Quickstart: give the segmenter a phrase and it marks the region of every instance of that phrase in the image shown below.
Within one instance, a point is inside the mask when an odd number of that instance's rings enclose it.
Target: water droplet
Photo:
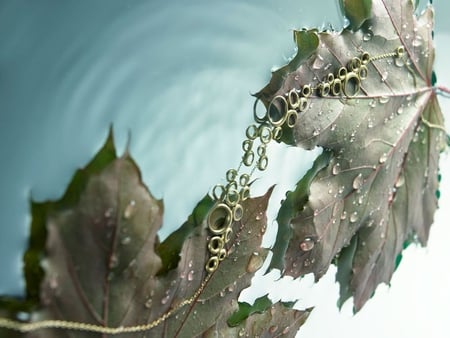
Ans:
[[[114,211],[113,208],[109,208],[105,211],[104,216],[106,218],[110,218],[112,215]]]
[[[190,270],[187,276],[187,280],[190,281],[192,281],[194,278],[194,270]]]
[[[401,57],[396,57],[395,60],[395,65],[398,67],[403,67],[405,64],[405,62],[403,58]]]
[[[414,47],[418,47],[422,45],[423,41],[421,36],[420,35],[416,35],[412,42],[412,44]]]
[[[363,41],[370,41],[372,39],[373,35],[374,34],[370,31],[367,31],[363,36]]]
[[[338,190],[338,193],[341,194],[344,192],[345,188],[345,186],[340,186]]]
[[[397,114],[400,115],[403,113],[403,105],[401,105],[397,110]]]
[[[385,72],[382,72],[381,77],[381,82],[385,82],[388,78],[389,74],[387,71],[383,71]]]
[[[372,108],[375,108],[377,103],[375,99],[373,99],[369,102],[369,106]]]
[[[341,171],[340,163],[336,163],[332,168],[332,174],[335,175],[339,174]]]
[[[289,327],[285,327],[283,331],[282,332],[283,335],[287,334],[289,332],[290,328]]]
[[[315,209],[313,213],[315,215],[313,216],[318,216],[319,214],[319,210],[317,209]]]
[[[148,309],[150,309],[152,306],[152,298],[150,298],[145,302],[144,306]]]
[[[385,233],[383,232],[381,232],[380,236],[383,240],[385,237]]]
[[[257,221],[262,220],[263,216],[263,212],[262,214],[261,212],[257,214],[255,218]]]
[[[250,257],[246,267],[246,271],[249,273],[253,273],[257,271],[263,264],[264,261],[262,257],[256,252],[254,252]]]
[[[382,104],[386,104],[385,103],[389,102],[390,99],[389,96],[382,96],[379,98],[379,102]]]
[[[320,133],[320,129],[314,129],[313,134],[313,136],[318,136]]]
[[[347,217],[347,212],[345,211],[343,211],[340,218],[342,219],[340,220],[345,220]]]
[[[358,219],[358,214],[356,211],[351,214],[349,219],[351,223],[355,223]]]
[[[110,256],[109,263],[109,268],[112,269],[116,268],[118,266],[119,262],[119,260],[116,254],[114,254]]]
[[[274,334],[278,329],[278,326],[277,325],[273,325],[269,327],[269,332],[270,334]]]
[[[161,304],[165,305],[166,303],[167,305],[168,300],[169,302],[170,296],[171,295],[167,294],[166,295],[163,299],[162,297]]]
[[[337,126],[338,125],[334,123],[334,124],[331,125],[330,129],[331,131],[335,131]]]
[[[352,187],[356,190],[360,189],[364,183],[364,179],[361,173],[359,173],[354,179],[352,185]]]
[[[243,337],[245,334],[246,333],[245,328],[241,328],[238,333],[239,337]]]
[[[318,70],[316,69],[321,69],[324,65],[324,60],[322,56],[320,55],[318,55],[316,59],[314,61],[312,65],[312,68]]]
[[[193,264],[193,262],[191,259],[188,263],[188,267],[191,268],[192,268]]]
[[[379,163],[382,164],[386,162],[388,158],[388,155],[385,153],[384,153],[380,156],[379,161]]]
[[[395,184],[395,187],[398,188],[404,185],[405,181],[405,176],[402,174],[400,174]]]
[[[124,211],[123,217],[126,219],[128,219],[132,217],[135,211],[136,204],[137,203],[133,200],[132,199],[126,207]]]
[[[127,237],[122,238],[121,243],[123,245],[127,245],[131,242],[131,238],[129,236],[125,236]]]
[[[313,239],[309,237],[306,237],[300,244],[299,246],[302,251],[307,252],[313,249],[315,244]]]

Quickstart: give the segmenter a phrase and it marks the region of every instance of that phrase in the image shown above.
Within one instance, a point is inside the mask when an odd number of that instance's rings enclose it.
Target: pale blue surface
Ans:
[[[21,294],[23,287],[20,270],[22,251],[26,245],[29,224],[28,201],[31,196],[37,201],[60,198],[75,169],[86,164],[104,141],[109,125],[113,123],[118,147],[123,152],[128,132],[132,133],[131,152],[142,169],[144,179],[155,195],[165,199],[165,228],[160,235],[165,236],[184,221],[197,201],[217,182],[221,180],[227,168],[237,165],[244,128],[251,120],[252,98],[249,93],[257,91],[269,80],[271,67],[283,64],[293,53],[291,29],[306,26],[312,27],[329,22],[338,28],[343,24],[334,1],[279,0],[185,1],[104,0],[100,1],[20,0],[0,1],[0,140],[1,172],[0,209],[2,216],[0,227],[0,294]],[[304,330],[306,337],[344,336],[389,337],[389,325],[408,320],[411,329],[391,335],[397,337],[424,337],[423,332],[433,332],[427,324],[436,329],[433,338],[442,336],[445,319],[449,309],[449,274],[424,268],[430,275],[429,288],[439,290],[439,295],[427,294],[427,287],[419,291],[420,276],[414,275],[424,262],[409,261],[406,255],[397,274],[401,276],[403,266],[411,268],[397,284],[406,294],[425,295],[430,302],[412,303],[419,309],[430,312],[430,317],[414,317],[404,297],[397,297],[399,303],[389,303],[396,296],[374,297],[381,310],[371,300],[360,316],[347,320],[348,314],[339,315],[336,310],[337,292],[330,288],[313,301],[318,306]],[[272,162],[281,164],[270,167],[265,181],[259,181],[259,194],[272,183],[279,183],[273,207],[296,178],[291,174],[309,167],[313,154],[290,156],[297,149],[283,149],[270,154]],[[438,79],[450,77],[444,60],[448,57],[448,38],[438,34]],[[450,21],[446,19],[450,3],[436,0],[438,32],[450,32]],[[431,244],[445,263],[450,256],[443,243]],[[395,309],[395,305],[407,317],[381,316],[382,308]],[[450,235],[437,223],[439,239]],[[442,306],[433,313],[430,308]],[[322,325],[324,317],[329,325]],[[288,159],[290,166],[283,165]]]

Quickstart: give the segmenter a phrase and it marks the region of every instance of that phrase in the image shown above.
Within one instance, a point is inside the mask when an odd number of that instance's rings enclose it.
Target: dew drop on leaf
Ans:
[[[134,200],[131,200],[126,207],[124,211],[123,217],[126,219],[128,219],[132,217],[135,211],[136,203]]]
[[[263,264],[264,261],[261,255],[258,254],[260,253],[254,252],[250,257],[246,267],[246,271],[249,273],[253,273],[257,271]]]
[[[313,249],[315,244],[313,239],[309,237],[306,237],[300,244],[299,246],[302,251],[307,252]]]
[[[379,102],[382,104],[384,104],[388,102],[389,102],[390,99],[389,96],[386,96],[384,95],[379,98]],[[384,76],[383,77],[384,79]]]
[[[148,309],[150,309],[152,306],[152,298],[150,298],[145,302],[144,306]]]
[[[278,330],[278,326],[277,325],[273,325],[271,326],[270,326],[268,331],[269,331],[270,334],[273,334]]]
[[[358,219],[358,214],[356,211],[351,214],[349,219],[351,223],[355,223]]]
[[[347,212],[344,210],[341,215],[341,220],[345,220],[347,217]]]
[[[405,181],[405,178],[403,174],[399,174],[401,175],[397,178],[396,184],[395,182],[395,187],[398,188],[404,185]]]
[[[131,242],[131,238],[129,236],[125,236],[127,237],[122,238],[121,243],[123,245],[127,245]]]
[[[335,175],[339,174],[341,171],[340,163],[336,163],[332,168],[332,174]]]
[[[362,186],[364,182],[363,176],[360,172],[354,179],[352,183],[352,187],[356,190],[360,189]]]
[[[168,293],[163,299],[162,297],[161,304],[165,305],[166,303],[167,305],[168,300],[169,302],[170,296]]]
[[[382,164],[386,162],[388,158],[388,155],[385,153],[384,153],[380,156],[379,161],[379,163]]]
[[[192,281],[194,278],[194,270],[190,270],[187,276],[187,280],[190,281]]]
[[[400,115],[403,113],[403,105],[401,106],[397,109],[397,114]]]

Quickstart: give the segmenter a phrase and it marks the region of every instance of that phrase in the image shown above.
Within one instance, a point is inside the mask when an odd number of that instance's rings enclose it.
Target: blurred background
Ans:
[[[227,169],[236,166],[240,160],[240,148],[246,126],[252,121],[253,94],[270,80],[270,70],[286,63],[294,53],[291,29],[334,26],[338,31],[344,23],[336,1],[274,0],[185,1],[105,0],[86,1],[64,0],[0,0],[0,213],[0,294],[21,295],[24,287],[21,272],[22,253],[26,247],[30,221],[29,202],[60,198],[75,170],[88,162],[103,143],[112,123],[119,153],[123,152],[130,132],[130,152],[141,168],[144,180],[156,197],[165,199],[164,226],[159,235],[163,238],[183,223],[195,205],[214,184],[221,182]],[[447,337],[450,311],[449,227],[446,223],[450,202],[450,160],[447,153],[442,156],[441,208],[437,213],[428,248],[408,247],[390,286],[379,287],[374,298],[356,316],[352,315],[352,303],[348,301],[340,313],[337,308],[338,286],[334,282],[334,268],[314,287],[310,277],[294,282],[284,279],[274,288],[274,275],[255,277],[255,287],[241,295],[244,301],[269,292],[274,300],[300,298],[297,307],[316,306],[310,318],[300,331],[300,337],[425,337]],[[263,194],[271,184],[277,183],[269,211],[269,226],[264,245],[271,246],[276,229],[275,218],[280,200],[310,166],[319,151],[308,152],[285,146],[272,146],[269,154],[270,166],[258,182],[253,194]],[[450,68],[447,61],[450,43],[449,1],[434,1],[436,9],[436,71],[439,83],[450,87]],[[450,109],[449,101],[441,97],[441,107],[446,117]]]

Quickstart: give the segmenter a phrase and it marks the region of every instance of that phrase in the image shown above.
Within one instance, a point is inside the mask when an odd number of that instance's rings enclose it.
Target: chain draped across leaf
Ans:
[[[409,244],[415,233],[422,244],[426,242],[437,204],[436,191],[438,187],[438,159],[445,143],[443,119],[431,81],[434,52],[432,44],[432,8],[427,8],[419,17],[415,16],[412,1],[405,0],[393,2],[374,0],[371,6],[371,17],[355,26],[362,27],[354,32],[346,28],[340,33],[309,30],[294,32],[299,54],[294,59],[295,67],[288,65],[275,72],[270,83],[256,95],[267,108],[268,120],[275,102],[290,101],[292,93],[310,92],[308,109],[300,113],[291,134],[284,133],[282,141],[308,149],[319,146],[325,149],[315,169],[300,182],[295,192],[288,194],[278,216],[279,230],[270,268],[278,268],[286,274],[296,277],[312,272],[318,280],[336,257],[340,269],[339,253],[355,240],[350,257],[341,266],[351,266],[341,281],[341,302],[353,294],[356,311],[360,309],[372,294],[379,283],[389,282],[405,242]]]
[[[9,334],[21,337],[74,337],[110,336],[129,337],[130,333],[139,333],[140,337],[195,337],[200,335],[215,336],[219,330],[235,330],[227,327],[227,320],[239,307],[237,300],[241,290],[249,286],[251,277],[261,266],[269,250],[261,248],[261,240],[267,224],[265,213],[271,189],[265,196],[247,199],[241,203],[242,215],[238,221],[232,220],[233,231],[224,249],[228,258],[213,271],[207,272],[204,268],[208,258],[208,239],[207,216],[214,202],[207,196],[197,206],[188,221],[160,244],[156,235],[162,221],[162,203],[154,198],[142,182],[138,167],[128,154],[116,158],[111,133],[104,146],[88,166],[77,173],[65,195],[60,201],[48,202],[36,207],[34,217],[39,217],[40,227],[33,232],[47,231],[45,252],[36,252],[37,257],[45,256],[41,263],[44,273],[42,283],[34,283],[39,302],[30,308],[30,323],[0,318],[0,334]],[[273,324],[268,317],[293,319],[291,336],[293,336],[311,311],[297,311],[277,302],[260,314],[255,314],[237,323],[236,330],[249,335],[269,333]],[[12,333],[4,328],[22,333]],[[279,330],[272,330],[272,336]]]

